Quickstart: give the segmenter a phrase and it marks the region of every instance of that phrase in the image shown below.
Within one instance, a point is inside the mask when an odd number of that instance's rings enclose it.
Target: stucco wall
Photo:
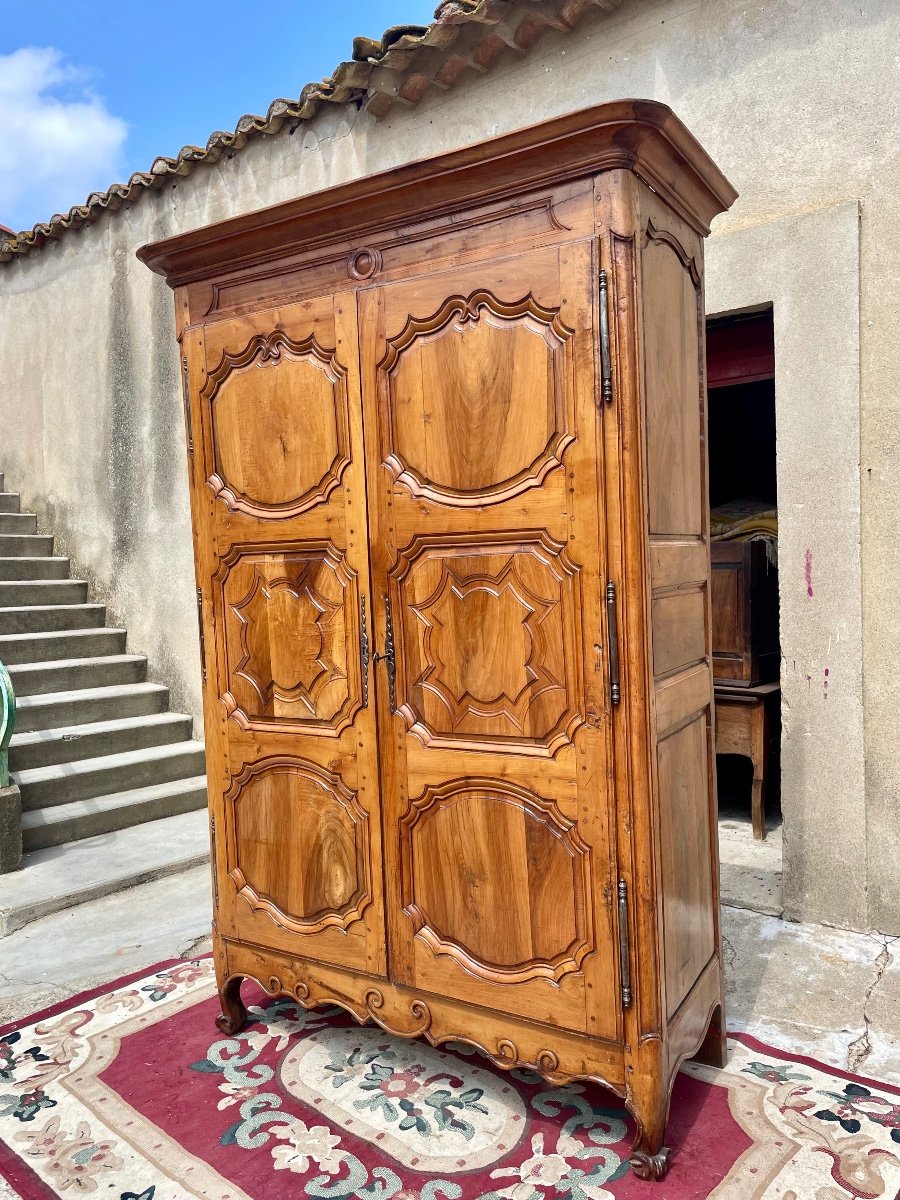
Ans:
[[[708,249],[710,270],[722,295],[740,293],[741,254],[728,258],[726,240],[736,232],[850,201],[860,210],[858,318],[829,352],[842,371],[844,399],[849,370],[859,390],[858,428],[847,428],[844,465],[858,466],[860,512],[843,470],[838,504],[827,472],[812,473],[831,519],[848,509],[839,537],[840,558],[825,553],[817,578],[823,607],[809,611],[803,573],[792,557],[808,543],[787,538],[781,599],[785,630],[803,631],[804,674],[824,671],[845,598],[863,632],[832,694],[862,708],[840,735],[853,743],[858,772],[823,771],[830,726],[810,704],[802,709],[803,753],[785,755],[784,797],[801,797],[785,843],[790,915],[900,932],[900,873],[895,868],[900,764],[895,677],[900,637],[894,599],[900,592],[900,414],[898,315],[900,244],[892,235],[900,202],[897,54],[900,8],[894,0],[822,0],[813,6],[794,0],[626,0],[615,13],[590,15],[572,35],[547,34],[524,59],[510,54],[498,68],[377,121],[354,109],[324,112],[310,125],[253,142],[241,153],[195,173],[0,272],[0,425],[0,466],[129,628],[132,648],[148,652],[153,674],[170,682],[177,703],[199,710],[194,594],[171,302],[165,286],[133,259],[138,244],[603,100],[642,95],[670,103],[742,193],[731,212],[718,220]],[[779,376],[801,421],[779,431],[800,440],[831,410],[833,398],[827,370]],[[850,285],[844,240],[832,245],[825,221],[820,242],[807,251],[820,258],[816,287],[843,293]],[[800,357],[821,355],[820,327],[793,325],[789,336]],[[793,320],[775,270],[771,296],[778,322]],[[820,519],[805,490],[794,528]],[[795,480],[780,471],[781,511],[790,511]],[[759,255],[770,252],[761,232]]]

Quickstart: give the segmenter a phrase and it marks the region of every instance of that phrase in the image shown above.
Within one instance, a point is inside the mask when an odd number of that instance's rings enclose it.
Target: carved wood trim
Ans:
[[[653,241],[667,245],[672,249],[690,275],[695,288],[700,288],[702,276],[699,266],[695,257],[689,254],[679,240],[671,231],[657,228],[651,219],[648,219],[646,230],[648,241]]]
[[[246,269],[235,278],[210,284],[210,299],[207,307],[192,314],[195,321],[231,315],[241,304],[234,298],[252,284],[260,285],[254,291],[255,301],[274,306],[288,299],[293,300],[303,287],[302,278],[310,272],[335,271],[333,284],[323,285],[326,289],[339,283],[338,271],[343,263],[352,277],[364,282],[364,276],[354,276],[346,248],[330,251],[326,246],[334,239],[329,235],[306,243],[302,254],[288,268],[274,276],[268,263],[260,269]],[[466,211],[465,230],[470,234],[474,229],[496,226],[496,241],[501,244],[510,219],[534,216],[536,224],[528,230],[534,236],[570,232],[573,227],[564,223],[558,215],[556,201],[553,194],[519,199],[499,207]],[[459,230],[459,223],[452,214],[445,214],[436,225],[433,218],[405,231],[402,248],[442,239]],[[390,251],[398,249],[392,223],[374,232],[378,235],[370,238],[366,247],[379,257],[378,272],[392,268]],[[387,268],[383,260],[388,255]],[[545,227],[538,228],[537,220]]]
[[[223,630],[226,652],[225,665],[226,679],[239,676],[252,686],[264,706],[266,699],[255,678],[246,671],[250,657],[247,622],[238,609],[247,607],[260,586],[293,586],[290,577],[286,575],[275,580],[264,580],[257,570],[251,590],[237,605],[229,605],[225,599],[225,585],[234,566],[244,558],[273,554],[289,560],[293,557],[311,564],[320,563],[332,568],[345,593],[344,609],[347,673],[339,671],[328,680],[320,676],[309,697],[313,702],[323,687],[337,678],[347,679],[347,697],[334,715],[324,720],[311,715],[307,718],[279,716],[267,717],[248,714],[228,687],[220,696],[227,714],[241,729],[296,734],[305,730],[317,736],[337,737],[352,724],[362,707],[361,680],[357,681],[356,663],[358,659],[355,623],[359,609],[357,572],[348,564],[344,553],[329,540],[299,540],[291,542],[234,543],[220,559],[213,579],[219,586],[219,599],[224,613]],[[234,612],[241,624],[241,657],[233,668],[229,664],[227,652],[228,640],[228,609]]]
[[[412,496],[457,507],[479,507],[488,502],[503,502],[541,484],[552,471],[562,466],[565,450],[575,439],[570,427],[564,374],[574,332],[562,320],[558,309],[548,309],[540,305],[530,293],[511,304],[502,302],[490,290],[480,289],[467,296],[455,295],[447,298],[433,314],[423,318],[410,316],[400,334],[387,340],[385,352],[376,369],[382,410],[382,459],[395,483],[406,487]],[[484,488],[461,490],[426,479],[418,470],[407,463],[397,449],[391,376],[402,360],[403,355],[417,340],[434,338],[452,325],[459,330],[483,319],[500,326],[522,324],[543,339],[554,356],[551,366],[554,383],[554,414],[556,427],[536,459],[511,477]]]
[[[555,541],[546,530],[517,532],[501,531],[480,533],[470,539],[457,534],[417,535],[397,555],[388,575],[393,592],[399,627],[395,634],[398,657],[397,676],[397,710],[409,729],[427,746],[451,749],[494,749],[503,745],[515,745],[516,753],[553,757],[562,747],[572,743],[577,730],[586,722],[579,662],[581,598],[579,568],[569,559],[566,544]],[[530,551],[547,568],[560,585],[559,597],[564,655],[564,679],[555,680],[547,673],[538,695],[557,686],[566,693],[566,705],[556,725],[540,738],[509,735],[448,734],[434,729],[417,709],[409,695],[414,686],[423,686],[438,698],[453,716],[454,706],[433,680],[441,665],[431,650],[430,628],[426,628],[424,648],[428,666],[414,683],[407,672],[406,613],[413,610],[427,627],[429,623],[422,613],[434,604],[454,574],[445,561],[454,557],[507,554],[511,557]],[[445,560],[441,579],[431,596],[415,605],[407,602],[402,586],[417,562],[432,550]],[[542,606],[550,602],[541,598]]]
[[[301,961],[282,962],[279,974],[254,973],[250,963],[241,963],[240,958],[252,956],[252,948],[244,941],[239,949],[250,953],[233,954],[232,943],[225,943],[219,987],[222,991],[234,980],[251,977],[269,996],[286,995],[297,1000],[306,1010],[328,1005],[340,1007],[361,1025],[371,1021],[390,1034],[406,1038],[422,1037],[435,1047],[451,1042],[459,1042],[473,1047],[501,1069],[510,1070],[519,1067],[534,1071],[554,1086],[564,1086],[577,1080],[593,1081],[625,1100],[626,1085],[599,1071],[568,1070],[565,1065],[569,1055],[563,1045],[557,1049],[547,1045],[531,1056],[523,1052],[512,1037],[503,1037],[491,1042],[480,1041],[459,1024],[453,1014],[446,1014],[447,1006],[438,1000],[430,1003],[423,998],[407,994],[386,980],[375,987],[364,977],[360,978],[359,989],[363,994],[359,998],[314,979]],[[565,1040],[580,1049],[570,1056],[582,1064],[589,1055],[588,1046],[599,1041],[569,1034]],[[259,947],[270,964],[275,961],[272,951]],[[602,1044],[618,1056],[622,1049],[610,1043]],[[541,1033],[552,1038],[554,1031],[545,1027]]]
[[[210,412],[212,471],[206,481],[215,497],[221,500],[229,511],[237,511],[262,519],[297,516],[326,501],[338,485],[350,462],[348,410],[347,371],[338,361],[335,352],[322,347],[313,334],[299,342],[293,341],[283,330],[277,329],[267,335],[258,334],[250,338],[242,350],[235,352],[225,350],[215,368],[208,373],[200,395]],[[325,374],[333,388],[337,453],[320,480],[301,495],[283,503],[265,504],[254,500],[224,479],[220,471],[220,456],[214,411],[215,401],[224,384],[234,372],[244,370],[252,365],[276,367],[285,355],[297,361],[307,361]]]
[[[562,814],[555,802],[510,781],[500,778],[466,777],[427,787],[419,797],[411,800],[399,823],[400,839],[400,887],[403,910],[412,920],[415,935],[436,957],[447,956],[468,972],[495,983],[509,984],[526,982],[533,979],[546,979],[558,984],[568,974],[580,971],[584,958],[594,950],[591,851],[580,836],[576,824]],[[573,864],[573,894],[576,938],[551,959],[533,959],[512,967],[483,961],[462,945],[436,928],[415,897],[413,839],[417,828],[435,813],[454,804],[474,791],[494,795],[499,802],[522,808],[543,825],[562,843]]]
[[[278,926],[299,934],[311,935],[333,926],[345,931],[361,918],[372,902],[369,854],[368,813],[359,805],[355,793],[348,788],[339,776],[305,759],[288,755],[277,755],[244,764],[237,775],[232,775],[222,800],[229,806],[233,855],[237,856],[235,807],[244,789],[251,780],[269,773],[295,773],[310,780],[329,793],[346,812],[354,828],[355,836],[357,889],[341,908],[318,914],[309,919],[293,917],[283,911],[272,898],[257,891],[236,862],[229,873],[240,897],[245,900],[253,912],[264,912]]]

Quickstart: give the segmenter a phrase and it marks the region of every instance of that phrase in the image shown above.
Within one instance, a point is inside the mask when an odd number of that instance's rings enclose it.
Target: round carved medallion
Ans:
[[[348,266],[350,275],[356,279],[361,280],[369,278],[381,269],[382,263],[382,257],[380,252],[371,248],[363,247],[351,253]]]

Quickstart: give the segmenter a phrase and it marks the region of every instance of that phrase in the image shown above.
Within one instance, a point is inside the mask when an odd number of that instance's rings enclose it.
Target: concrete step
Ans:
[[[18,581],[44,579],[68,579],[70,565],[68,558],[38,557],[19,556],[8,557],[0,557],[0,580]]]
[[[37,523],[35,514],[9,513],[0,512],[0,533],[7,534],[36,534]]]
[[[0,555],[17,557],[50,556],[53,552],[53,537],[49,535],[6,533],[0,533]]]
[[[0,512],[11,513],[18,513],[20,510],[20,497],[18,493],[7,493],[0,490]]]
[[[105,628],[81,630],[0,635],[0,659],[7,667],[22,664],[34,664],[58,660],[82,659],[124,654],[126,645],[126,633],[125,629]]]
[[[20,870],[0,877],[0,939],[42,917],[152,880],[164,878],[192,869],[208,861],[209,851],[208,819],[205,807],[95,837],[33,851],[25,855]]]
[[[106,616],[105,606],[100,604],[74,604],[58,605],[51,604],[12,607],[0,610],[0,635],[9,635],[21,633],[38,633],[103,627]]]
[[[195,777],[130,790],[26,812],[22,816],[23,845],[26,852],[102,835],[162,818],[205,808],[207,803],[206,780],[204,774]]]
[[[0,580],[0,609],[12,607],[33,606],[41,606],[85,603],[87,599],[87,585],[85,581],[65,579],[22,581]]]
[[[204,745],[194,740],[109,754],[15,772],[12,779],[20,788],[23,812],[84,800],[91,800],[116,792],[153,786],[199,775],[205,770]]]
[[[72,726],[14,734],[9,747],[9,767],[15,772],[91,758],[191,740],[194,724],[190,716],[164,712],[159,713]]]
[[[146,660],[145,656],[121,654],[95,658],[60,659],[54,662],[21,664],[8,667],[17,698],[69,690],[92,689],[122,684],[143,682],[146,677]]]
[[[168,689],[162,685],[146,682],[116,686],[90,688],[17,698],[16,733],[22,733],[158,713],[167,710]]]

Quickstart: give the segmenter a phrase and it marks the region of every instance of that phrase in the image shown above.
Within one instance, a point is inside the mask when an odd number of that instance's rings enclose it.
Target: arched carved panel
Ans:
[[[243,728],[258,728],[312,726],[311,733],[338,733],[346,727],[359,707],[356,637],[357,588],[355,575],[340,552],[330,543],[315,545],[236,546],[224,560],[218,578],[221,583],[225,615],[226,690],[222,697],[227,711]]]
[[[413,921],[418,940],[425,943],[435,956],[449,956],[467,971],[492,981],[513,983],[542,978],[557,981],[577,970],[593,946],[590,852],[575,828],[551,801],[505,779],[466,778],[427,788],[409,807],[401,822],[401,881],[403,909]]]
[[[401,663],[398,684],[398,708],[423,742],[440,746],[481,745],[507,747],[514,742],[519,750],[551,754],[571,739],[582,718],[582,688],[580,679],[578,577],[562,546],[545,535],[530,534],[511,544],[507,536],[486,535],[467,543],[455,535],[417,539],[399,558],[395,571],[399,593]]]
[[[571,333],[555,310],[541,307],[530,294],[509,305],[483,289],[467,297],[452,296],[427,318],[410,317],[399,335],[389,340],[378,370],[383,415],[383,458],[393,477],[415,496],[457,506],[505,500],[541,483],[550,471],[561,465],[564,449],[573,440],[571,416],[567,407],[567,373],[571,364]]]
[[[334,926],[345,929],[358,920],[371,900],[368,818],[352,793],[338,776],[310,762],[291,757],[274,757],[243,766],[223,798],[231,807],[234,849],[230,875],[240,894],[254,911],[263,911],[282,927],[307,934]]]
[[[256,335],[237,354],[226,350],[206,381],[201,395],[210,412],[213,467],[207,483],[228,508],[259,517],[295,516],[326,500],[338,483],[349,461],[348,404],[346,373],[331,350],[324,349],[313,336],[297,343],[278,329],[268,335]]]
[[[667,321],[647,321],[643,341],[646,400],[646,430],[649,531],[653,535],[701,537],[705,529],[707,502],[704,451],[705,363],[703,353],[704,314],[699,264],[670,230],[657,228],[649,219],[641,252],[642,294],[655,311],[666,311]]]

